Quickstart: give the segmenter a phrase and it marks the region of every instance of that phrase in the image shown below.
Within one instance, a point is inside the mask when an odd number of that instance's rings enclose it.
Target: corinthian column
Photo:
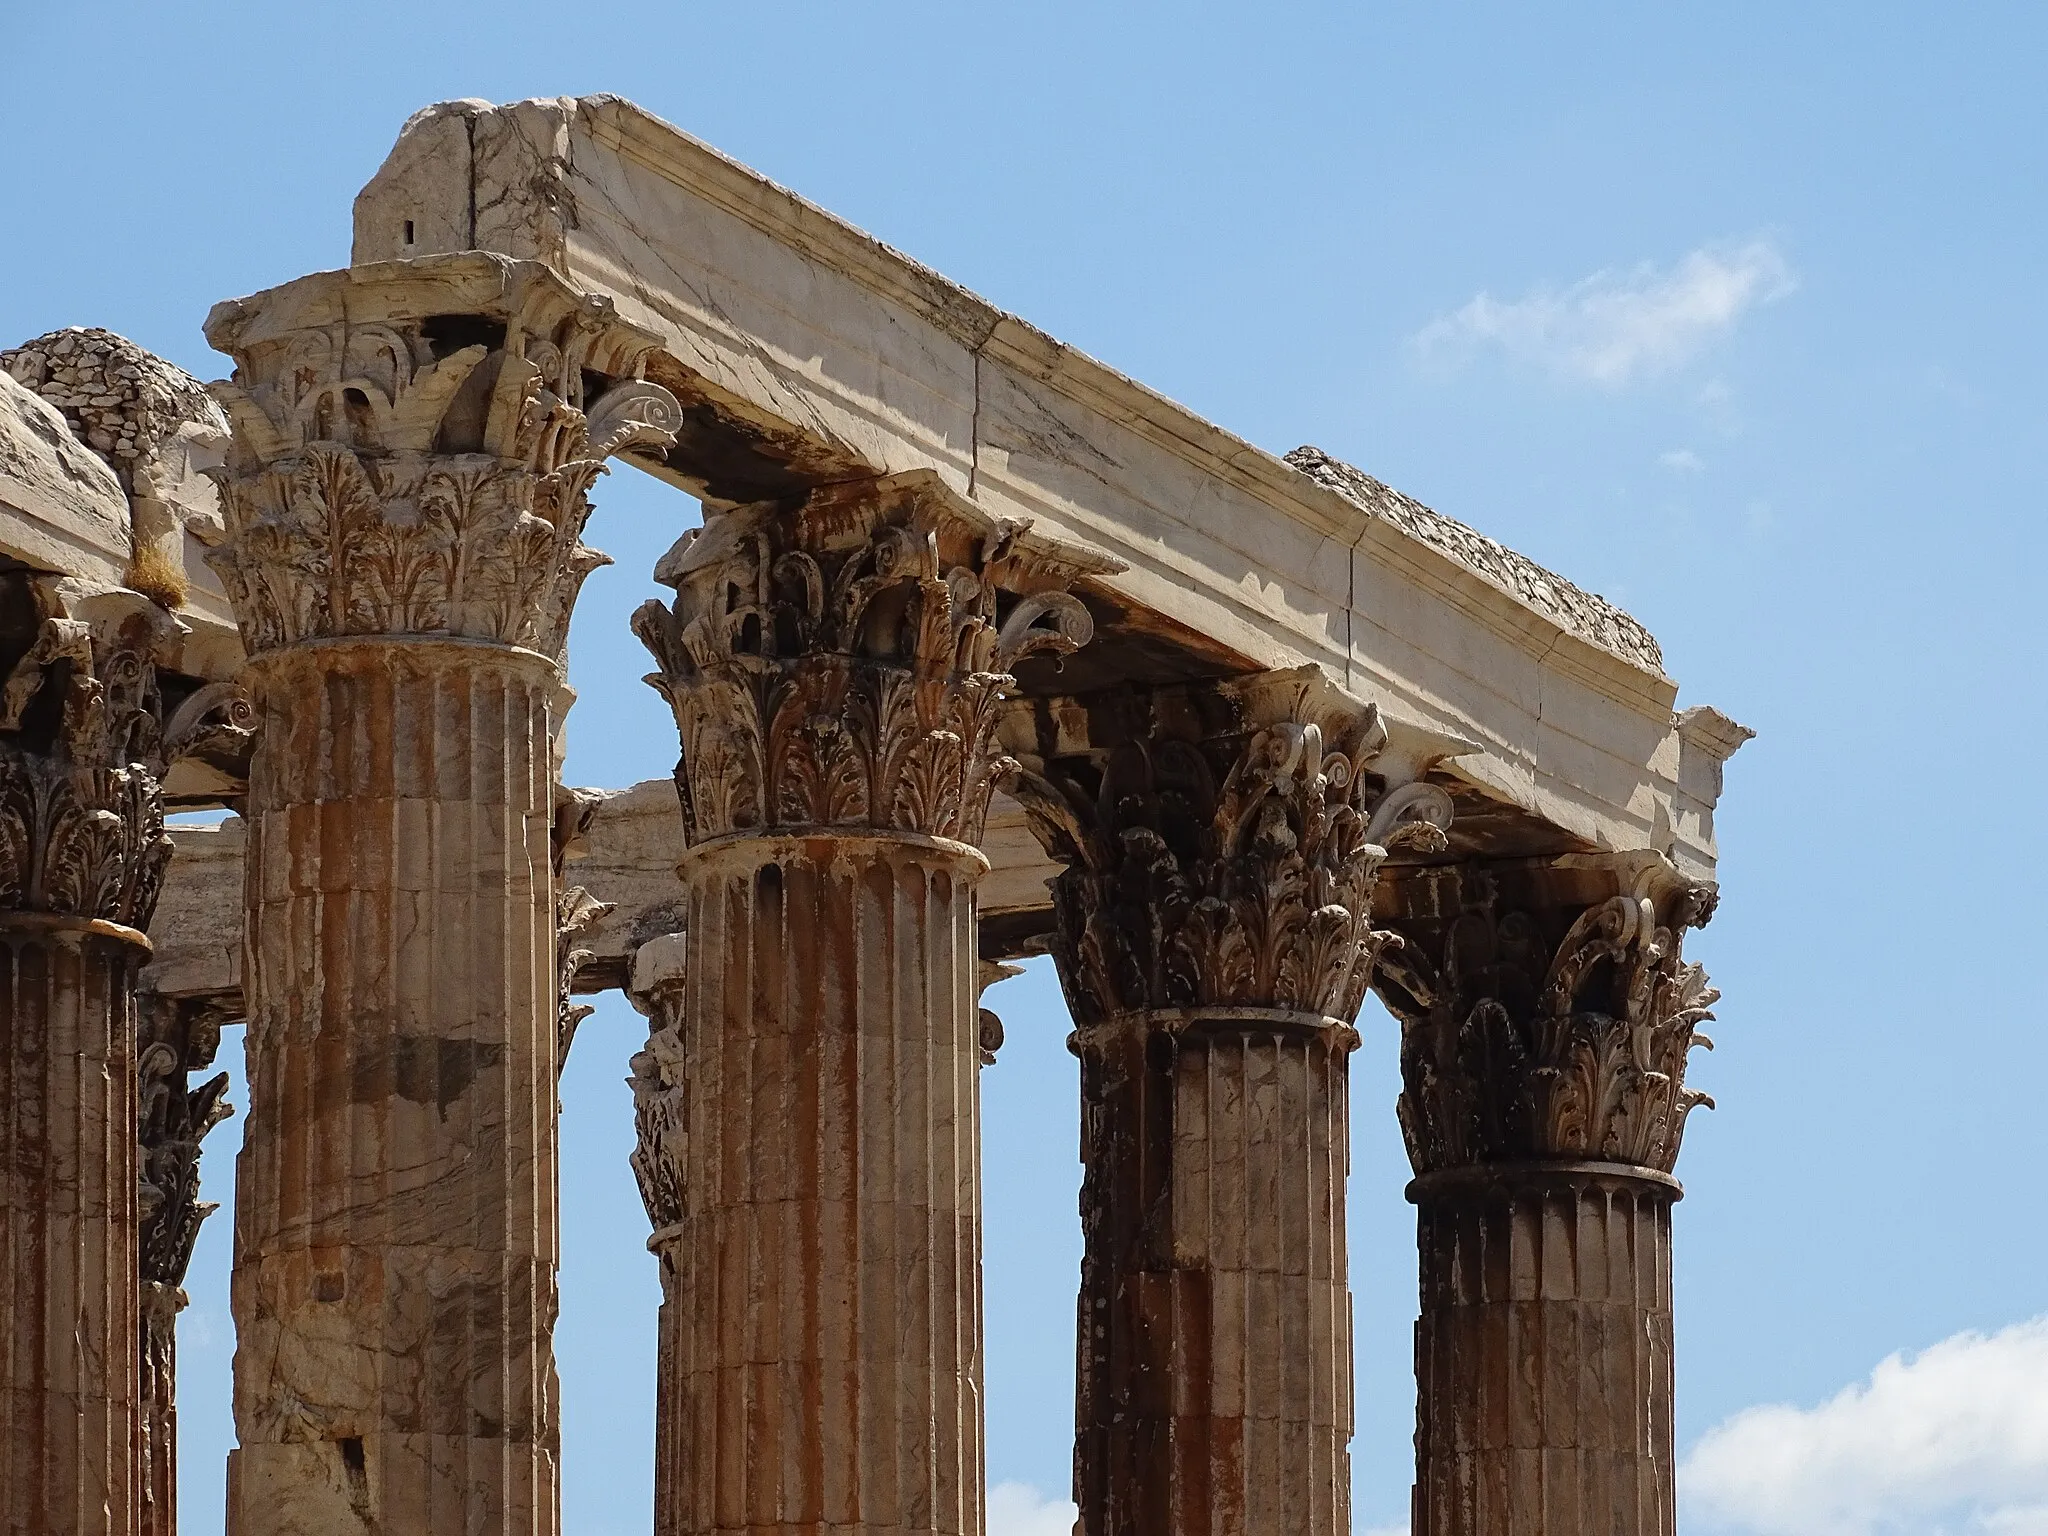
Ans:
[[[1401,1121],[1417,1176],[1408,1192],[1420,1211],[1421,1315],[1417,1327],[1418,1422],[1415,1536],[1557,1536],[1561,1531],[1670,1536],[1675,1527],[1670,1209],[1681,1193],[1672,1172],[1686,1115],[1706,1097],[1685,1087],[1686,1057],[1717,994],[1680,954],[1681,933],[1711,916],[1713,887],[1683,879],[1659,856],[1636,854],[1412,872],[1384,887],[1381,911],[1404,940],[1381,964],[1379,992],[1403,1025]]]
[[[643,1186],[664,1158],[666,1189],[651,1203],[670,1292],[685,1299],[660,1388],[668,1464],[656,1526],[664,1532],[978,1536],[983,1528],[975,886],[987,865],[975,846],[1002,763],[991,746],[998,701],[1020,656],[1071,649],[1090,634],[1086,610],[1055,589],[1085,567],[982,515],[927,473],[817,491],[800,508],[749,507],[716,514],[664,560],[655,574],[679,593],[672,608],[650,603],[634,618],[679,725],[688,925],[677,1061],[658,1065],[661,1083],[682,1083],[688,1134],[642,1140]]]
[[[202,1222],[218,1207],[198,1199],[200,1145],[209,1130],[232,1112],[224,1097],[229,1075],[221,1071],[194,1088],[189,1075],[213,1064],[223,1024],[238,1015],[231,1009],[205,1000],[139,994],[137,1057],[141,1168],[138,1484],[138,1536],[175,1536],[177,1529],[178,1451],[176,1396],[176,1320],[189,1301],[182,1287]]]
[[[177,627],[167,615],[134,593],[101,594],[77,604],[68,583],[0,575],[0,659],[8,668],[0,698],[0,1526],[12,1536],[132,1536],[137,1518],[135,1449],[138,1399],[137,1142],[134,980],[150,949],[144,936],[171,847],[163,823],[154,647]]]
[[[242,1536],[416,1530],[526,1536],[559,1528],[558,1405],[550,1338],[557,1301],[557,1061],[562,1042],[550,749],[567,617],[583,577],[604,559],[580,543],[590,482],[612,452],[668,442],[675,401],[634,376],[651,341],[538,266],[472,255],[324,273],[214,310],[207,335],[238,362],[235,383],[216,387],[233,423],[233,455],[221,478],[228,539],[213,557],[234,603],[265,728],[250,775],[245,979],[251,1111],[238,1170],[233,1305],[238,1331],[229,1528]]]
[[[682,1415],[688,1298],[681,1289],[686,1258],[682,1187],[688,1130],[684,997],[688,942],[682,933],[656,936],[635,949],[627,991],[630,1000],[650,1021],[647,1044],[632,1060],[629,1082],[635,1102],[636,1148],[630,1159],[653,1231],[647,1245],[658,1261],[662,1292],[657,1333],[657,1414],[655,1430],[655,1536],[680,1536],[691,1501],[685,1480],[691,1464]]]
[[[1349,1531],[1351,1332],[1345,1237],[1348,1057],[1379,939],[1368,926],[1373,886],[1392,842],[1442,849],[1451,806],[1443,791],[1412,783],[1390,793],[1374,765],[1388,739],[1375,708],[1349,700],[1311,668],[1162,693],[1085,700],[1042,712],[1005,730],[1029,765],[1018,793],[1065,872],[1055,882],[1055,957],[1077,1026],[1072,1045],[1081,1059],[1084,1252],[1080,1299],[1075,1495],[1087,1536],[1341,1536]]]

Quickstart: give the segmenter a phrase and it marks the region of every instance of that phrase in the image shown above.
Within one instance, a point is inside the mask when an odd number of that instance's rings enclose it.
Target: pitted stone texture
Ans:
[[[225,617],[225,596],[200,556],[223,536],[216,493],[204,472],[221,464],[229,433],[226,418],[200,381],[124,337],[99,328],[68,328],[39,337],[0,354],[0,368],[59,410],[78,437],[114,470],[132,507],[132,551],[124,572],[124,583],[176,609],[192,601],[214,623]]]
[[[237,1434],[229,1487],[232,1527],[243,1536],[281,1536],[446,1528],[495,1536],[546,1536],[558,1526],[558,1409],[550,1337],[556,1306],[556,915],[551,859],[550,706],[558,680],[545,658],[507,648],[388,640],[285,648],[254,664],[265,727],[249,790],[248,1054],[251,1110],[238,1170],[234,1294]]]
[[[980,1536],[983,1526],[978,1047],[972,892],[980,861],[970,852],[890,837],[743,838],[685,861],[691,901],[682,1005],[689,1131],[680,1149],[680,1223],[656,1235],[682,1308],[663,1387],[665,1424],[674,1426],[656,1528],[662,1536]]]
[[[61,413],[38,395],[0,371],[0,553],[33,569],[61,573],[104,588],[120,586],[132,551],[127,496],[111,467],[77,440]]]
[[[1444,553],[1573,634],[1651,672],[1662,673],[1661,648],[1645,626],[1607,599],[1588,592],[1494,539],[1436,511],[1312,445],[1303,445],[1285,455],[1285,462],[1370,513]]]
[[[1542,1536],[1565,1530],[1669,1536],[1675,1525],[1670,1228],[1679,1187],[1672,1174],[1689,1110],[1712,1101],[1685,1085],[1686,1060],[1718,995],[1680,950],[1684,932],[1711,916],[1717,894],[1652,853],[1398,870],[1382,884],[1379,919],[1403,940],[1383,958],[1376,990],[1401,1025],[1403,1090],[1398,1110],[1414,1168],[1421,1266],[1414,1529],[1418,1536]]]
[[[0,913],[0,1281],[0,1527],[11,1536],[133,1536],[136,1517],[135,1445],[138,1426],[138,1328],[136,1122],[132,988],[141,946],[117,934],[21,925]]]
[[[1415,1334],[1419,1410],[1413,1536],[1548,1536],[1584,1532],[1671,1536],[1675,1526],[1670,1207],[1678,1191],[1667,1181],[1634,1177],[1625,1169],[1527,1168],[1482,1181],[1417,1187],[1422,1307]]]
[[[1081,1060],[1084,1253],[1080,1296],[1075,1494],[1085,1530],[1105,1536],[1254,1536],[1269,1532],[1347,1536],[1350,1530],[1351,1326],[1345,1229],[1350,1029],[1245,1012],[1243,1018],[1132,1016],[1077,1030],[1074,1047]]]
[[[619,98],[592,95],[508,104],[448,103],[415,116],[356,202],[354,260],[363,264],[476,246],[548,262],[575,282],[604,291],[660,341],[647,369],[681,398],[688,424],[662,471],[721,505],[795,499],[821,484],[929,470],[995,517],[1019,518],[1126,563],[1093,585],[1107,644],[1079,662],[1105,686],[1311,663],[1379,700],[1390,718],[1478,743],[1459,773],[1522,828],[1525,853],[1668,845],[1691,871],[1708,874],[1715,860],[1711,807],[1696,797],[1705,744],[1677,739],[1675,692],[1641,626],[1485,540],[1408,505],[1360,506],[1359,490],[1301,471],[1055,339]]]
[[[165,636],[170,620],[138,594],[90,594],[91,619],[66,610],[82,583],[29,579],[18,569],[0,579],[0,1013],[0,1526],[12,1536],[133,1536],[139,1432],[138,1117],[134,977],[149,948],[144,936],[171,846],[163,826],[161,701],[152,664],[152,642]]]
[[[150,473],[150,463],[172,439],[198,428],[220,445],[229,430],[225,417],[200,381],[124,337],[104,329],[75,327],[49,333],[0,353],[0,368],[58,408],[83,441],[114,468],[131,495]]]
[[[1385,939],[1370,927],[1373,890],[1388,852],[1441,853],[1452,805],[1444,791],[1417,778],[1432,754],[1393,750],[1380,714],[1306,667],[1136,695],[1014,707],[1003,736],[1023,765],[1016,791],[1050,852],[1068,866],[1054,883],[1053,951],[1075,1018],[1082,1091],[1083,1235],[1075,1488],[1082,1528],[1098,1536],[1256,1536],[1267,1531],[1339,1536],[1349,1533],[1350,1309],[1344,1227],[1351,1024]]]

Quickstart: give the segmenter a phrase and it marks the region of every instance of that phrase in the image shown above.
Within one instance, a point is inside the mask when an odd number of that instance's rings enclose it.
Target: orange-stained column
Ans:
[[[551,749],[568,612],[597,555],[580,543],[590,481],[613,451],[668,442],[674,399],[632,377],[651,341],[537,265],[463,255],[320,275],[215,309],[208,339],[237,359],[236,381],[216,388],[234,423],[234,453],[222,479],[228,540],[214,558],[237,610],[263,730],[249,780],[245,984],[250,1105],[237,1185],[233,1308],[239,1332],[228,1519],[237,1536],[423,1531],[482,1536],[544,1536],[559,1529],[559,1417],[550,1335],[557,1307],[557,1067],[563,1036]]]
[[[1350,1530],[1351,1336],[1345,1225],[1349,1054],[1358,1042],[1353,1025],[1380,942],[1368,925],[1373,886],[1390,844],[1441,850],[1451,805],[1441,790],[1409,783],[1390,793],[1376,763],[1388,737],[1377,716],[1306,669],[1146,694],[1108,695],[1013,718],[1004,735],[1028,764],[1019,792],[1049,849],[1068,866],[1054,884],[1057,924],[1052,948],[1077,1025],[1072,1045],[1081,1061],[1084,1253],[1080,1291],[1075,1496],[1087,1536],[1342,1536]]]
[[[137,1520],[138,1330],[138,1173],[134,979],[150,950],[145,935],[171,845],[163,826],[158,700],[150,644],[175,627],[167,615],[133,593],[99,594],[86,604],[107,609],[89,619],[66,608],[64,585],[12,572],[0,581],[0,1002],[0,1527],[11,1536],[133,1536]]]
[[[983,1528],[976,882],[988,866],[976,846],[1001,763],[991,737],[1011,665],[1035,649],[1069,650],[1088,636],[1086,610],[1054,589],[1079,569],[920,474],[817,491],[803,505],[719,511],[656,570],[679,596],[635,615],[680,728],[687,936],[673,1033],[650,1048],[642,1106],[675,1093],[640,1155],[669,1300],[660,1385],[663,1450],[655,1525],[664,1536],[842,1532],[873,1536],[979,1536]]]
[[[1417,1463],[1412,1519],[1415,1536],[1541,1536],[1594,1531],[1622,1536],[1672,1536],[1675,1522],[1670,1209],[1681,1193],[1672,1173],[1687,1112],[1706,1097],[1685,1087],[1686,1058],[1717,994],[1679,952],[1683,932],[1712,914],[1714,888],[1682,877],[1658,855],[1632,854],[1413,870],[1383,883],[1380,915],[1404,941],[1382,960],[1377,990],[1403,1024],[1401,1120],[1414,1166],[1420,1260]]]

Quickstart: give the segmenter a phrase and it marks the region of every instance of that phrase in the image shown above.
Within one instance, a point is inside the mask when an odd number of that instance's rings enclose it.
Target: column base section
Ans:
[[[1419,1177],[1407,1192],[1418,1208],[1422,1312],[1415,1331],[1418,1390],[1417,1473],[1412,1516],[1413,1536],[1547,1536],[1583,1532],[1611,1536],[1672,1536],[1675,1528],[1670,1209],[1681,1193],[1675,1180],[1655,1171],[1603,1163],[1537,1163],[1456,1170]]]

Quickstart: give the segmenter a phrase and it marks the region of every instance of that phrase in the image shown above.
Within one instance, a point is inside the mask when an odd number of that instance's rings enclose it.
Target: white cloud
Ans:
[[[2048,1536],[2048,1315],[1992,1334],[1960,1333],[1914,1356],[1893,1355],[1871,1374],[1813,1409],[1776,1404],[1744,1410],[1705,1435],[1693,1448],[1679,1472],[1688,1516],[1718,1523],[1716,1529],[1778,1536]]]
[[[1675,472],[1697,474],[1704,470],[1704,462],[1697,453],[1690,449],[1678,449],[1662,453],[1657,460],[1660,465]]]
[[[1410,1536],[1410,1527],[1406,1522],[1396,1525],[1375,1527],[1362,1533],[1361,1536]]]
[[[1078,1512],[1072,1503],[1048,1498],[1029,1485],[1006,1481],[991,1488],[989,1494],[987,1529],[988,1536],[1073,1536]]]
[[[1785,297],[1796,285],[1790,267],[1769,240],[1757,239],[1742,244],[1705,246],[1688,253],[1670,272],[1645,264],[1624,272],[1606,268],[1562,290],[1539,288],[1518,301],[1504,302],[1483,291],[1456,311],[1425,326],[1412,340],[1420,356],[1433,362],[1456,365],[1488,346],[1566,377],[1615,387],[1678,367],[1732,329],[1747,309]]]

